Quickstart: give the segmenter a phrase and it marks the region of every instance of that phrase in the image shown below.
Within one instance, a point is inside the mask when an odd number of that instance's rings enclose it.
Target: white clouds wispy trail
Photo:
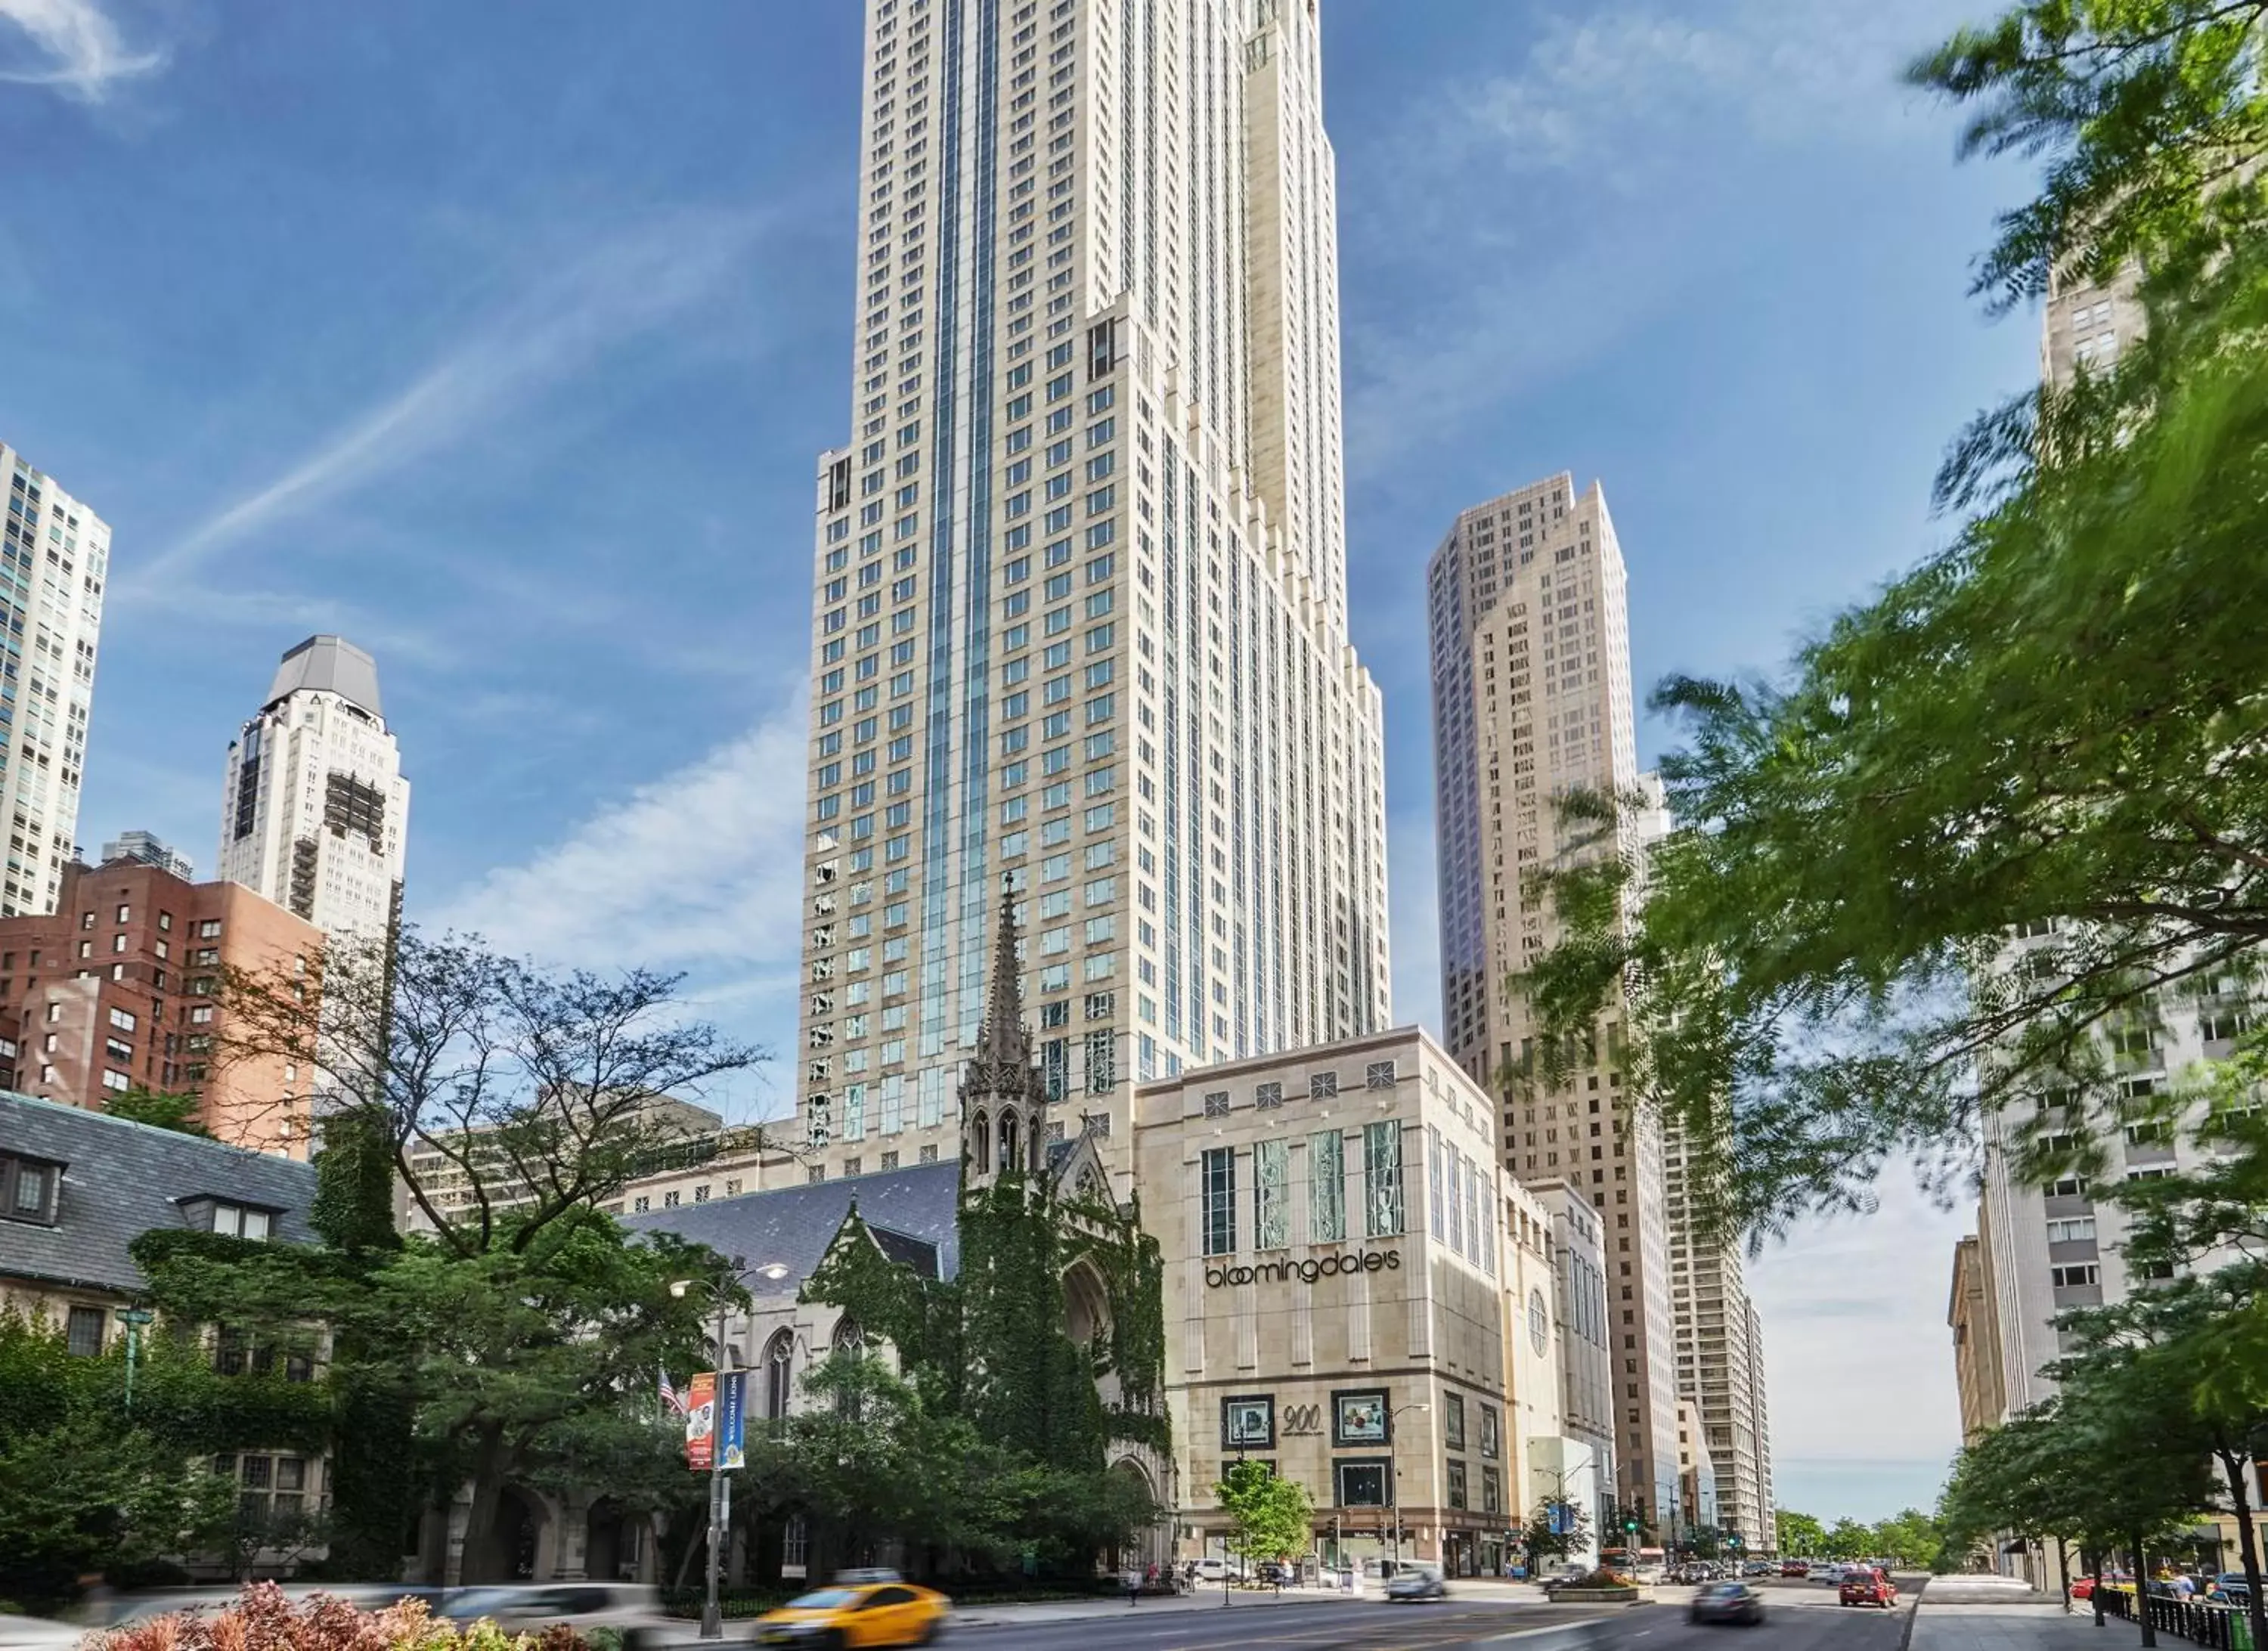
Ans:
[[[517,866],[501,868],[423,919],[433,927],[479,932],[499,947],[549,963],[609,968],[636,964],[711,974],[792,973],[799,958],[806,706],[799,690],[747,733],[599,810],[558,842]]]
[[[96,0],[0,0],[0,19],[12,24],[26,36],[42,61],[34,67],[19,67],[0,62],[0,82],[50,86],[67,96],[89,104],[106,100],[116,83],[145,76],[163,68],[166,59],[162,52],[129,50],[114,19]]]
[[[129,601],[156,595],[237,542],[462,441],[600,358],[685,312],[716,291],[742,263],[764,225],[761,216],[747,213],[686,213],[631,225],[554,272],[395,394],[346,421],[281,475],[221,509],[114,587]]]

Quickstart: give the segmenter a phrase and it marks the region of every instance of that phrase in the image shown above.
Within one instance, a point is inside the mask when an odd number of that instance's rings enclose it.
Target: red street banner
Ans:
[[[687,1392],[686,1450],[688,1467],[695,1471],[709,1471],[714,1464],[717,1411],[717,1378],[714,1373],[698,1373],[692,1376]]]

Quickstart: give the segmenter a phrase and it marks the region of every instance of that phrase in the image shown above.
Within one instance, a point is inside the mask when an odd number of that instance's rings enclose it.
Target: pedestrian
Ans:
[[[2185,1569],[2176,1573],[2170,1582],[2170,1591],[2176,1597],[2186,1600],[2195,1596],[2197,1585],[2194,1579]]]

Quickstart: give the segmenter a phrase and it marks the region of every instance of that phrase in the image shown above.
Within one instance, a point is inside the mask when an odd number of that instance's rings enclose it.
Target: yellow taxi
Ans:
[[[756,1620],[755,1640],[759,1646],[793,1646],[848,1651],[854,1647],[924,1646],[945,1626],[950,1601],[939,1592],[902,1581],[894,1571],[860,1570],[839,1574],[833,1584],[794,1599]]]

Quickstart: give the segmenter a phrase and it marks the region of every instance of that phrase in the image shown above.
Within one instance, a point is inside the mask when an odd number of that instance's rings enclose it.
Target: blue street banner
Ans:
[[[718,1463],[725,1470],[745,1469],[745,1404],[747,1388],[747,1371],[733,1371],[719,1373],[717,1377]]]

